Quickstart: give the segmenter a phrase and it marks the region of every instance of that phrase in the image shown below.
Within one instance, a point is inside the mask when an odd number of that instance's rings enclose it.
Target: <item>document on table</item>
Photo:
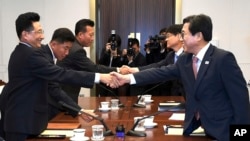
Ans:
[[[183,133],[183,127],[180,125],[164,125],[163,128],[166,136],[167,135],[182,135]],[[198,128],[189,135],[191,136],[205,136],[204,129],[200,127]]]
[[[73,135],[73,130],[45,130],[40,134],[43,135],[66,135],[66,137],[72,137]]]
[[[185,113],[173,113],[169,119],[170,120],[180,120],[184,121],[185,115]]]

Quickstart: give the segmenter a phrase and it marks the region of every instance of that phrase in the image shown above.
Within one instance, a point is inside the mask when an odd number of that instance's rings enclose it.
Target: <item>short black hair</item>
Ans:
[[[161,29],[159,33],[160,34],[161,34],[167,31],[167,28],[165,27]]]
[[[40,18],[39,14],[38,14],[34,12],[25,12],[27,13],[20,14],[16,20],[15,22],[16,30],[17,35],[20,40],[21,36],[21,35],[23,31],[29,31],[27,32],[34,30],[33,23],[34,22],[39,22]]]
[[[86,26],[89,26],[94,27],[94,21],[93,21],[89,19],[82,19],[78,21],[75,26],[75,35],[76,35],[80,32],[86,32],[87,30],[86,31]]]
[[[141,46],[139,44],[139,40],[137,38],[133,38],[132,41],[132,45],[131,46],[135,45],[136,43],[137,46]]]
[[[187,17],[183,19],[183,24],[187,23],[191,24],[189,26],[189,30],[191,33],[193,35],[199,32],[201,32],[203,36],[204,40],[208,42],[211,41],[212,37],[212,31],[213,27],[211,18],[209,16],[202,14],[198,14],[200,15],[192,15]]]
[[[52,36],[51,42],[52,41],[56,41],[60,43],[69,42],[73,42],[75,41],[75,37],[72,31],[67,28],[59,28],[55,30]]]
[[[175,34],[173,35],[181,34],[182,30],[183,24],[175,24],[170,26],[169,26],[166,31],[168,33]]]

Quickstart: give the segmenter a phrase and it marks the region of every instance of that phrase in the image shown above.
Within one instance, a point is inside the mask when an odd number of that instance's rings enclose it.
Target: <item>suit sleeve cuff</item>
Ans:
[[[136,84],[136,81],[133,74],[129,74],[130,80],[130,84],[133,85],[131,84]]]
[[[81,115],[84,110],[85,109],[81,109],[78,113],[78,115]]]
[[[94,82],[97,84],[100,83],[100,73],[95,73],[95,78]]]

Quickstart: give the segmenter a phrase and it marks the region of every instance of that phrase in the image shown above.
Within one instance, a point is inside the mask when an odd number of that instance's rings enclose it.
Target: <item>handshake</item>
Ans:
[[[100,74],[100,81],[104,83],[108,86],[112,88],[118,88],[118,87],[130,82],[131,78],[130,80],[131,73],[139,72],[139,69],[135,67],[133,68],[132,68],[128,66],[125,65],[117,69],[121,70],[120,71],[120,73],[115,72],[111,72],[108,74]]]

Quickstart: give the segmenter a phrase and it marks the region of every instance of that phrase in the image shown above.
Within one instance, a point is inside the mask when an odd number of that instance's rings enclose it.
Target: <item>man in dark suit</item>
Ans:
[[[144,55],[140,52],[140,47],[139,40],[135,38],[130,38],[130,40],[128,41],[132,42],[128,44],[130,44],[130,47],[128,47],[132,50],[127,49],[127,53],[126,57],[128,57],[124,59],[123,64],[128,65],[130,67],[138,67],[145,66],[146,64],[146,59]],[[143,86],[129,86],[128,84],[127,89],[127,95],[129,96],[138,95],[144,92],[145,87]]]
[[[138,72],[144,70],[152,68],[158,68],[162,66],[166,66],[170,64],[174,64],[177,60],[179,55],[180,56],[183,52],[183,40],[181,36],[182,24],[175,24],[170,26],[165,30],[166,32],[165,37],[166,35],[166,40],[165,40],[167,44],[166,44],[168,49],[171,50],[165,58],[165,59],[162,60],[158,62],[149,64],[149,65],[137,67],[133,67],[129,68],[129,72],[132,73]],[[147,92],[154,95],[165,95],[180,96],[184,96],[185,98],[185,93],[184,88],[182,84],[181,80],[176,79],[176,80],[167,81],[164,83],[155,84],[151,86],[150,84],[149,87],[156,87],[151,91]]]
[[[36,13],[28,12],[18,16],[16,23],[16,31],[20,42],[12,53],[10,57],[8,69],[9,75],[9,81],[5,86],[0,97],[0,109],[1,113],[0,130],[1,136],[4,136],[3,130],[5,133],[5,137],[7,141],[25,141],[27,137],[40,134],[47,127],[48,117],[48,90],[53,88],[48,83],[53,82],[65,83],[87,87],[93,87],[94,83],[102,82],[105,83],[109,83],[113,80],[109,74],[102,74],[67,70],[57,66],[54,63],[55,59],[61,59],[67,55],[75,39],[73,34],[69,29],[62,28],[55,31],[49,46],[45,46],[41,47],[41,42],[44,37],[42,28],[39,22],[40,16]],[[89,116],[83,115],[81,116],[87,121],[91,120]],[[58,98],[58,100],[62,100],[66,102],[68,98]],[[58,96],[56,93],[54,97]]]
[[[220,141],[229,141],[229,126],[233,124],[250,124],[250,108],[248,91],[246,82],[234,56],[231,52],[220,49],[209,43],[212,38],[212,22],[210,17],[203,14],[186,17],[183,21],[184,24],[182,30],[182,37],[184,41],[184,49],[185,53],[179,57],[177,62],[174,64],[159,68],[149,69],[130,75],[121,75],[117,73],[112,73],[120,80],[120,84],[126,83],[142,85],[168,80],[176,78],[181,78],[186,92],[186,105],[183,135],[189,135],[201,125],[207,136]],[[196,77],[195,72],[198,72]],[[199,59],[194,59],[195,57]]]
[[[96,64],[87,57],[87,54],[84,48],[85,47],[90,47],[94,40],[94,23],[92,20],[86,19],[81,19],[76,23],[75,28],[75,36],[76,40],[73,44],[73,46],[70,50],[69,55],[67,56],[62,60],[57,62],[57,65],[65,68],[80,71],[97,72],[104,73],[108,73],[114,71],[115,71],[119,72],[119,68],[113,67],[109,67],[102,65],[98,65]],[[81,87],[78,85],[79,86],[74,85],[74,86],[66,84],[62,84],[62,89],[76,102],[78,102],[78,98]]]

